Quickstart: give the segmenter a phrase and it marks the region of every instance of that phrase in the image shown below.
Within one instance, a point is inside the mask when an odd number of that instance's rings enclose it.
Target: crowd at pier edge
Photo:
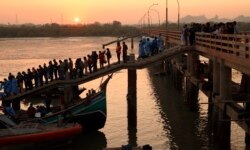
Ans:
[[[54,59],[48,62],[48,64],[39,65],[37,68],[28,68],[27,71],[18,72],[16,76],[9,72],[8,79],[5,77],[4,81],[0,81],[4,92],[0,96],[1,99],[8,97],[14,96],[20,93],[31,90],[55,80],[76,79],[84,76],[98,70],[98,59],[101,70],[107,62],[108,68],[110,65],[110,60],[112,57],[111,50],[108,48],[98,52],[94,51],[90,54],[81,58],[77,58],[74,64],[72,59],[70,58],[62,60],[58,60]],[[214,34],[238,34],[239,32],[237,27],[237,23],[235,22],[221,23],[212,25],[209,23],[204,24],[192,23],[189,28],[186,24],[184,26],[181,33],[181,41],[182,45],[191,45],[191,46],[195,44],[195,32],[202,32]],[[156,54],[162,51],[164,47],[164,42],[160,34],[156,37],[142,37],[139,43],[139,53],[138,59],[142,59]],[[123,63],[127,63],[128,57],[127,55],[128,47],[125,42],[120,43],[118,41],[115,50],[118,62],[121,63],[121,54]]]
[[[186,46],[189,45],[191,46],[195,44],[195,34],[196,32],[207,33],[218,35],[219,34],[239,34],[239,31],[236,20],[232,22],[222,23],[216,23],[212,25],[212,24],[208,22],[209,23],[203,24],[195,23],[191,23],[190,28],[186,23],[183,27],[183,28],[181,32],[181,44]]]
[[[44,63],[43,65],[39,65],[37,68],[33,67],[27,69],[27,71],[18,72],[16,76],[9,72],[9,76],[2,81],[0,81],[1,85],[1,89],[3,89],[3,92],[1,92],[0,99],[11,97],[32,89],[37,88],[55,80],[59,80],[72,79],[82,78],[82,77],[98,70],[98,62],[101,70],[106,63],[108,68],[110,65],[110,60],[112,57],[111,50],[108,48],[105,49],[101,50],[97,53],[97,51],[92,51],[92,53],[85,56],[81,58],[77,58],[74,63],[71,58],[62,60],[58,60],[54,59],[48,62],[48,64]],[[123,41],[121,45],[118,41],[115,51],[117,56],[118,63],[121,63],[121,55],[122,57],[122,62],[127,64],[128,58],[128,48],[127,44]],[[12,107],[9,102],[2,102],[2,107],[10,114],[14,116],[14,112],[20,110],[20,104],[15,104],[15,101],[12,102]],[[29,108],[30,112],[34,112],[33,105],[32,107],[32,103]],[[149,45],[144,45],[145,49],[149,46]],[[94,93],[93,90],[88,94]],[[32,116],[34,115],[29,115]]]
[[[110,64],[110,60],[112,56],[108,47],[106,50],[99,51],[99,54],[95,51],[88,55],[81,58],[77,58],[74,63],[71,58],[62,60],[58,60],[54,59],[48,62],[48,64],[44,63],[43,65],[39,65],[37,68],[33,67],[32,69],[28,68],[27,71],[18,72],[16,76],[9,72],[8,78],[4,78],[4,81],[0,81],[1,83],[1,88],[3,88],[4,92],[1,98],[9,97],[17,95],[17,94],[25,92],[44,85],[55,80],[59,80],[72,79],[80,78],[90,73],[97,71],[98,60],[99,60],[100,68],[103,68],[105,63],[108,63],[108,67]]]

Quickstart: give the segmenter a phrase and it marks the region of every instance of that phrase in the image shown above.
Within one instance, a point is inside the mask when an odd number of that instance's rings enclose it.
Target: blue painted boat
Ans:
[[[49,123],[55,123],[59,121],[60,119],[64,122],[76,122],[82,125],[84,131],[98,130],[104,127],[106,120],[106,95],[105,91],[101,91],[92,96],[93,97],[86,98],[78,102],[77,102],[70,106],[62,110],[47,116],[41,118],[44,122]]]
[[[106,122],[106,112],[107,114],[106,107],[106,87],[108,83],[112,76],[113,75],[109,75],[107,79],[100,85],[100,91],[90,96],[75,102],[69,106],[69,105],[65,108],[61,110],[41,118],[40,120],[44,121],[46,123],[53,123],[58,122],[61,120],[64,122],[76,122],[82,125],[83,129],[82,130],[87,132],[100,129],[104,127]]]

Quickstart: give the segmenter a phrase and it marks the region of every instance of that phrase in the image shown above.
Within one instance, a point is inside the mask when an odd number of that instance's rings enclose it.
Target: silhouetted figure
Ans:
[[[55,77],[56,81],[58,78],[58,64],[56,60],[54,58],[53,60],[53,70]]]
[[[110,65],[110,60],[112,56],[112,55],[109,48],[105,49],[107,50],[106,53],[108,65]]]
[[[123,62],[126,63],[127,63],[127,52],[128,48],[125,42],[123,42],[122,51]]]
[[[118,63],[120,63],[120,59],[121,51],[121,46],[119,41],[117,42],[116,51],[117,55]]]
[[[27,113],[30,118],[34,118],[35,117],[36,109],[34,108],[32,103],[30,103],[30,106],[28,108]]]

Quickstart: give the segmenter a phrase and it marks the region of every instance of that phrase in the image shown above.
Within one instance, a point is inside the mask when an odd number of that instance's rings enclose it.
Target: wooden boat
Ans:
[[[43,120],[47,123],[57,123],[59,118],[63,118],[63,121],[72,122],[76,122],[80,124],[84,127],[85,131],[91,131],[100,129],[104,127],[106,120],[106,87],[108,83],[112,76],[113,75],[109,75],[107,79],[100,85],[100,91],[94,94],[93,95],[77,101],[72,102],[72,104],[68,105],[67,106],[67,107],[44,117],[42,117],[42,121]]]
[[[49,141],[54,141],[64,139],[69,139],[76,135],[81,133],[82,129],[81,125],[73,123],[61,124],[56,123],[52,124],[43,124],[36,122],[34,121],[36,120],[22,122],[18,125],[6,116],[4,115],[0,115],[0,147],[2,148],[10,146],[11,147],[16,146],[20,146],[28,144],[32,144],[41,143]]]
[[[56,112],[41,118],[47,123],[57,123],[59,118],[63,118],[63,121],[80,123],[87,131],[100,129],[104,127],[106,120],[106,94],[104,91],[100,91],[91,97],[76,102],[70,106],[57,112]]]

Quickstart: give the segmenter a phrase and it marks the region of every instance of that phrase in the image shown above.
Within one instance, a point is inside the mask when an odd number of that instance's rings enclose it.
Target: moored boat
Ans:
[[[6,116],[4,115],[0,115],[0,147],[2,148],[10,146],[11,147],[15,146],[19,146],[27,144],[33,144],[46,142],[50,141],[65,140],[70,139],[74,136],[81,133],[82,132],[82,128],[80,124],[74,123],[61,124],[61,123],[46,124],[42,124],[33,120],[21,122],[20,124],[17,124],[10,119]]]
[[[86,131],[90,131],[97,130],[103,128],[106,122],[106,87],[108,83],[112,76],[113,75],[109,75],[107,79],[100,85],[100,89],[99,92],[95,92],[89,95],[82,99],[75,99],[69,103],[67,104],[63,107],[61,105],[59,106],[52,107],[50,113],[48,113],[44,116],[41,117],[41,123],[52,124],[57,122],[61,119],[65,122],[76,122],[82,125],[84,129],[84,133]],[[21,120],[27,120],[27,117],[22,117]]]
[[[58,119],[63,118],[63,121],[80,123],[86,130],[85,131],[97,130],[103,128],[105,124],[106,120],[106,94],[104,91],[100,91],[91,97],[87,98],[84,99],[74,103],[70,106],[57,112],[56,112],[41,118],[47,123],[54,123],[58,122]]]
[[[44,120],[48,123],[54,123],[59,121],[57,120],[62,117],[64,121],[75,122],[79,123],[80,124],[84,127],[85,131],[90,131],[97,130],[103,128],[106,122],[106,88],[109,81],[112,77],[112,74],[108,76],[108,77],[100,86],[100,91],[96,93],[90,95],[85,98],[80,100],[81,101],[76,101],[72,103],[65,108],[60,110],[60,111],[53,113],[42,118]]]

